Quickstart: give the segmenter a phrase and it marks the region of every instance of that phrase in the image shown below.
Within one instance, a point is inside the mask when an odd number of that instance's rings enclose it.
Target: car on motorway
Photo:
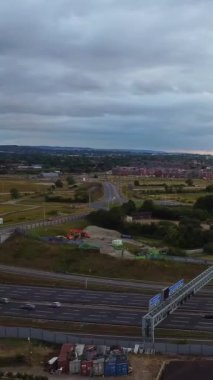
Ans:
[[[55,308],[60,308],[62,306],[60,302],[53,302],[52,301],[51,306]]]
[[[34,304],[30,303],[26,303],[22,305],[21,304],[21,308],[27,310],[35,310],[36,306]]]
[[[3,298],[0,298],[0,303],[7,304],[9,303],[9,299],[5,297],[1,297]]]

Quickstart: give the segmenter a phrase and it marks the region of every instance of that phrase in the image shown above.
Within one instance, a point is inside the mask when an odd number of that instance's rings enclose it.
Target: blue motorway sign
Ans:
[[[159,302],[160,304],[162,300],[162,296],[159,292],[159,294],[157,294],[150,299],[149,302],[149,310],[150,310],[159,305]]]
[[[177,292],[180,288],[184,286],[184,279],[182,279],[180,280],[176,283],[170,286],[169,289],[169,296],[170,296]]]

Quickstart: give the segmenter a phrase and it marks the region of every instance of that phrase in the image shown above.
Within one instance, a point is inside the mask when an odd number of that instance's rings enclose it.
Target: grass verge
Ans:
[[[97,251],[80,249],[76,246],[60,244],[51,244],[45,243],[35,238],[22,236],[15,236],[0,246],[0,263],[7,265],[18,266],[36,269],[41,269],[54,272],[83,274],[104,277],[141,280],[146,281],[151,280],[162,282],[174,282],[182,277],[187,281],[195,277],[207,267],[202,265],[192,264],[188,265],[166,261],[143,260],[139,262],[136,260],[128,260],[101,254]]]
[[[35,286],[42,286],[62,288],[67,288],[74,289],[72,288],[81,289],[85,289],[93,291],[106,291],[113,292],[111,291],[117,292],[150,294],[151,295],[153,294],[153,290],[145,288],[144,289],[140,288],[134,288],[134,289],[123,286],[121,287],[115,287],[114,285],[94,284],[89,281],[85,282],[80,281],[62,280],[47,279],[39,277],[34,277],[31,275],[27,276],[26,274],[25,276],[8,273],[1,273],[0,284],[26,285]]]

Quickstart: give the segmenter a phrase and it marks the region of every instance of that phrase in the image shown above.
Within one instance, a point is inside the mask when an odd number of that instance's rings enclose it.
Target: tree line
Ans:
[[[131,200],[125,203],[121,206],[114,207],[109,210],[100,210],[92,212],[88,217],[90,222],[99,226],[118,230],[124,234],[129,234],[135,237],[145,237],[157,239],[168,245],[183,249],[191,249],[204,247],[205,250],[213,254],[213,229],[203,230],[201,223],[207,219],[211,220],[213,216],[213,194],[205,197],[199,198],[193,207],[175,207],[157,206],[150,200],[146,200],[141,207],[137,208],[134,202]],[[159,223],[154,222],[143,224],[134,222],[127,222],[126,217],[128,215],[135,215],[133,213],[147,211],[151,212],[153,218],[163,219]],[[174,223],[174,219],[179,222],[176,224]]]

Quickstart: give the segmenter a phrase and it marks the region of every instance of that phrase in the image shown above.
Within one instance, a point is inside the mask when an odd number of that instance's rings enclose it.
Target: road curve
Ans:
[[[3,226],[0,227],[0,244],[1,242],[1,235],[9,234],[13,232],[18,229],[31,229],[49,225],[65,223],[69,221],[73,221],[81,219],[86,217],[90,212],[83,212],[85,213],[63,216],[65,217],[57,217],[51,220],[42,220],[26,222],[18,223],[9,225],[5,227]],[[104,189],[104,193],[103,197],[99,201],[90,203],[90,207],[97,210],[102,208],[107,210],[112,203],[121,204],[126,200],[121,197],[117,190],[116,186],[108,182],[104,182],[103,185]]]
[[[104,194],[102,198],[98,201],[91,204],[91,207],[95,209],[109,209],[110,206],[114,204],[121,204],[125,202],[125,200],[119,193],[115,185],[109,182],[104,182],[103,185],[104,190]]]

